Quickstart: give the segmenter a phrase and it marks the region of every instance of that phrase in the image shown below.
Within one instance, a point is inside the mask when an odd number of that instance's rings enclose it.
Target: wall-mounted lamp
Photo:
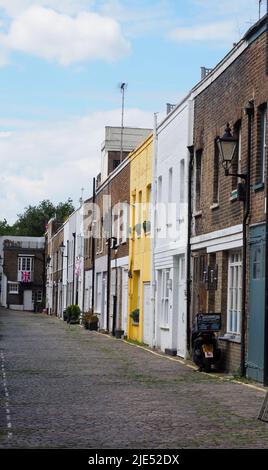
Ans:
[[[238,139],[232,136],[231,131],[230,125],[228,122],[226,125],[225,132],[223,136],[217,138],[217,143],[221,160],[222,165],[225,171],[225,175],[227,176],[232,175],[228,172],[232,164],[233,158],[235,154],[237,149]],[[232,176],[237,176],[242,177],[241,175],[234,175]]]

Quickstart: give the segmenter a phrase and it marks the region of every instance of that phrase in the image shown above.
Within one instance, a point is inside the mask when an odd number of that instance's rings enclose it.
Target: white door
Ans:
[[[127,332],[128,320],[128,270],[124,269],[122,273],[123,278],[122,281],[122,331],[123,329],[126,336]]]
[[[143,342],[148,345],[152,346],[153,340],[153,324],[152,319],[151,298],[151,287],[149,282],[145,282],[147,283],[143,283]]]
[[[101,312],[102,324],[102,328],[106,330],[107,328],[107,286],[106,288],[107,282],[107,277],[106,273],[103,273],[102,282],[101,302]]]
[[[33,303],[32,294],[32,290],[24,290],[23,299],[23,309],[27,311],[32,311],[34,310]]]
[[[186,353],[186,310],[185,287],[186,289],[185,280],[185,256],[183,255],[179,257],[179,272],[178,295],[178,340],[177,351],[177,355],[184,358]]]

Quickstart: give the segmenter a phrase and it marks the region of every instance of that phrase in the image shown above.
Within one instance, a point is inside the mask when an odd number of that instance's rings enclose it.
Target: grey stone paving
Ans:
[[[6,414],[6,398],[4,392],[3,379],[0,375],[0,448],[145,448],[268,448],[268,424],[256,420],[264,396],[263,392],[240,385],[211,378],[165,358],[155,356],[143,350],[74,325],[70,327],[60,320],[40,314],[7,311],[1,310],[0,315],[0,351],[4,353],[6,378],[9,395],[9,402],[12,436],[8,437]]]

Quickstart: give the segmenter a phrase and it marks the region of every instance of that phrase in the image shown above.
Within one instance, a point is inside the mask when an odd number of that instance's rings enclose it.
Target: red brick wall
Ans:
[[[247,117],[244,113],[244,107],[250,99],[254,98],[255,113],[253,123],[252,168],[252,184],[256,183],[257,175],[257,164],[258,118],[257,114],[258,107],[268,100],[268,78],[265,72],[266,44],[266,36],[264,32],[260,37],[251,44],[216,80],[195,99],[194,138],[195,149],[203,148],[202,165],[202,174],[201,205],[202,215],[196,219],[195,235],[221,229],[242,223],[242,203],[237,201],[229,201],[232,189],[232,177],[226,177],[221,164],[219,171],[219,208],[213,210],[209,207],[213,204],[214,150],[214,143],[217,136],[223,135],[226,122],[230,122],[232,129],[237,121],[241,120],[242,144],[242,171],[246,173],[247,149]],[[256,223],[264,220],[264,191],[252,192],[252,209],[249,223]]]
[[[101,217],[104,217],[103,206],[103,197],[110,195],[111,197],[111,206],[114,207],[117,203],[122,202],[129,202],[130,198],[130,163],[123,167],[121,171],[120,171],[112,178],[106,184],[104,183],[97,192],[96,197],[96,204],[99,206],[100,210]],[[128,239],[127,242],[119,245],[116,256],[117,258],[127,256],[129,248],[128,247]],[[103,244],[103,252],[97,255],[96,248],[97,243],[95,241],[95,246],[96,258],[103,256],[107,254],[107,247],[104,239]],[[113,260],[115,258],[115,254],[112,249],[111,256]]]

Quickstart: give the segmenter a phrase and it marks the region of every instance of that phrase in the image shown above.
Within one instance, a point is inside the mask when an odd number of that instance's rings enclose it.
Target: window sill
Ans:
[[[213,203],[210,207],[211,210],[214,210],[219,208],[219,203]]]
[[[202,210],[194,212],[193,217],[197,217],[195,218],[200,217],[202,216]]]
[[[261,183],[255,184],[252,186],[254,192],[260,191],[264,189],[264,184],[262,181]]]
[[[231,342],[239,344],[241,343],[241,339],[240,335],[230,334],[226,334],[223,336],[218,337],[218,340],[224,341]]]

